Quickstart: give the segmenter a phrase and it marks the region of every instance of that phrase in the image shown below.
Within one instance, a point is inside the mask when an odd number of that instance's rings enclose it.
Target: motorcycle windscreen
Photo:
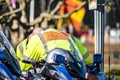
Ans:
[[[71,68],[81,76],[79,77],[85,78],[86,72],[86,68],[84,62],[83,63],[82,59],[80,59],[75,55],[72,53],[68,51],[68,54],[66,55],[68,63],[69,63]]]
[[[14,70],[13,73],[14,71],[19,74],[21,73],[21,72],[20,68],[17,57],[16,56],[14,49],[11,44],[6,37],[1,31],[0,34],[0,48],[5,49],[1,52],[4,53],[5,57],[6,58],[8,62],[11,67],[10,66],[11,70]]]
[[[46,62],[49,63],[55,63],[54,58],[55,55],[57,55],[55,54],[60,55],[65,57],[65,59],[72,69],[78,74],[80,74],[78,75],[84,78],[85,78],[86,73],[86,69],[85,65],[82,58],[81,60],[80,57],[79,57],[73,53],[64,49],[58,48],[56,48],[52,50],[47,54],[46,58]]]

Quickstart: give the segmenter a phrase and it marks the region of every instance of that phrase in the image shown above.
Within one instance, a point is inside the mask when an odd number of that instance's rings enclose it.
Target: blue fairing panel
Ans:
[[[1,76],[10,80],[14,80],[14,78],[12,74],[9,70],[4,64],[0,62],[0,76]]]
[[[54,66],[56,69],[64,74],[65,77],[66,75],[67,80],[72,80],[72,78],[70,74],[68,72],[64,66]]]

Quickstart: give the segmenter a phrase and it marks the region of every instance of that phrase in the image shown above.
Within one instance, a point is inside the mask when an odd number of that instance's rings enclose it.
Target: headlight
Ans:
[[[65,57],[61,55],[57,54],[55,54],[54,59],[55,62],[60,63],[64,63],[65,59]]]

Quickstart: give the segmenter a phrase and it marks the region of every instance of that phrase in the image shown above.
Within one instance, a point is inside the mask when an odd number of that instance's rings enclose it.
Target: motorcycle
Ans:
[[[80,59],[74,54],[69,51],[68,51],[64,49],[58,48],[54,48],[56,49],[51,50],[48,54],[46,58],[46,61],[49,63],[54,63],[55,62],[53,58],[51,57],[53,57],[57,54],[58,55],[64,56],[65,58],[64,63],[63,63],[65,67],[69,73],[72,77],[73,79],[80,80],[85,80],[86,71],[85,67],[84,62]]]
[[[51,50],[48,54],[45,60],[46,61],[38,61],[27,62],[30,63],[34,66],[35,74],[34,76],[41,79],[42,78],[46,80],[50,79],[55,80],[85,80],[86,75],[87,71],[86,70],[86,66],[84,65],[83,58],[82,60],[80,56],[79,58],[77,54],[74,54],[66,50],[58,48],[54,48],[56,49]],[[28,78],[22,75],[21,76],[21,72],[19,64],[14,50],[12,46],[8,40],[2,32],[0,32],[0,80],[6,80],[4,79],[15,80],[28,79]],[[103,62],[100,55],[95,55],[94,58],[94,62],[92,66],[89,66],[89,68],[88,72],[89,72],[100,78],[102,80],[106,80],[105,74],[103,72],[99,71],[99,63]],[[40,70],[37,72],[38,67]]]
[[[94,80],[107,80],[106,75],[104,74],[105,73],[99,70],[100,63],[102,63],[102,56],[100,55],[94,55],[94,62],[89,67],[85,66],[84,62],[82,58],[83,57],[77,57],[79,56],[77,55],[82,56],[81,54],[76,54],[78,53],[75,54],[69,51],[59,48],[56,48],[52,50],[47,54],[46,61],[49,63],[56,63],[55,59],[54,61],[54,56],[56,55],[60,55],[64,57],[65,58],[64,62],[62,62],[66,69],[68,71],[72,78],[72,80],[91,80],[91,78],[86,78],[88,77],[92,77],[88,75],[88,76],[85,74],[89,74],[89,73],[97,79]]]
[[[32,64],[34,69],[33,68],[34,72],[32,73],[35,79],[35,77],[40,79],[41,79],[41,78],[46,80],[50,79],[55,80],[86,80],[85,77],[86,72],[85,70],[85,66],[83,62],[84,61],[76,60],[75,55],[74,55],[68,51],[60,48],[56,48],[54,49],[49,52],[48,53],[45,60],[37,61],[31,61],[23,60],[24,63]],[[39,68],[39,72],[38,70]],[[27,75],[29,75],[28,73]]]
[[[82,59],[79,58],[74,54],[66,50],[60,48],[56,48],[54,49],[49,52],[48,53],[45,60],[37,61],[29,61],[23,60],[23,62],[31,64],[34,66],[34,72],[36,73],[31,73],[34,75],[34,79],[35,77],[37,78],[47,80],[88,80],[90,79],[86,79],[86,73],[88,72],[95,76],[97,78],[94,80],[107,80],[105,75],[102,71],[98,71],[98,64],[97,66],[93,65],[89,66],[88,69],[89,67],[88,71],[86,71],[86,67]],[[99,63],[101,60],[99,56],[97,55],[96,57],[100,59],[98,60],[94,59],[97,61],[93,63]],[[36,69],[40,68],[39,69],[39,70]]]
[[[33,65],[34,63],[35,69],[37,69],[39,66],[40,69],[37,74],[34,75],[36,76],[35,77],[40,79],[42,78],[46,80],[50,79],[55,80],[77,80],[79,79],[78,76],[85,76],[84,65],[79,65],[83,62],[79,63],[81,62],[78,63],[76,59],[75,59],[72,54],[67,51],[62,49],[57,48],[55,49],[50,51],[47,56],[45,60],[45,63],[41,65],[39,65],[38,66],[38,62],[31,62]],[[1,31],[0,34],[0,79],[2,80],[6,79],[13,80],[30,79],[22,75],[22,73],[20,69],[20,68],[15,52],[12,46],[5,36]],[[78,65],[76,68],[75,65]],[[37,70],[36,70],[35,74],[37,72]],[[77,75],[74,73],[78,73]],[[72,67],[69,66],[72,65]],[[76,69],[74,70],[71,69]],[[41,62],[39,63],[41,64]],[[36,63],[37,65],[35,65]],[[79,68],[80,67],[82,68]]]
[[[8,40],[7,39],[5,35],[1,32],[0,33],[0,80],[6,80],[4,79],[11,80],[20,80],[23,76],[22,77],[21,72],[19,64],[17,60],[17,57],[15,56],[15,52],[12,46]]]
[[[64,65],[63,64],[65,60],[65,57],[61,55],[55,54],[54,57],[51,58],[55,61],[53,62],[48,62],[47,59],[45,60],[37,61],[33,61],[21,60],[25,63],[32,64],[33,65],[33,69],[34,71],[32,74],[29,70],[27,75],[33,74],[31,75],[33,75],[33,79],[48,80],[73,80],[73,79],[66,69]],[[47,58],[48,58],[52,57],[50,56],[48,57]],[[29,77],[28,75],[27,77]]]

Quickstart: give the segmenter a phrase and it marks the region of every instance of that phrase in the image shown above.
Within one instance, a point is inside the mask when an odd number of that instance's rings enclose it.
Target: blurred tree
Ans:
[[[30,4],[31,0],[0,0],[0,24],[3,26],[2,22],[3,23],[7,25],[5,26],[4,27],[8,26],[6,27],[12,27],[11,22],[15,22],[13,20],[16,16],[17,18],[17,19],[19,23],[16,28],[17,30],[20,24],[24,30],[22,31],[29,32],[30,34],[31,30],[30,26],[36,26],[36,25],[41,27],[43,25],[45,27],[49,27],[54,26],[54,27],[58,26],[56,24],[58,19],[67,18],[69,18],[72,14],[72,13],[76,12],[82,8],[86,3],[87,2],[80,3],[80,6],[78,5],[71,11],[63,15],[60,15],[59,10],[61,6],[62,5],[63,5],[65,0],[33,0],[35,1],[34,5],[35,3],[34,13],[35,11],[34,19],[35,17],[34,21],[30,22],[29,19],[29,15],[31,14],[30,11]],[[10,35],[13,37],[15,36]],[[20,41],[15,40],[18,42]],[[70,2],[68,0],[66,1]],[[20,35],[16,36],[18,37]],[[16,25],[15,23],[15,25],[14,28]],[[17,38],[13,38],[16,39],[17,39]],[[3,28],[5,29],[7,28]],[[11,31],[13,31],[12,29]]]
[[[115,23],[118,21],[120,21],[120,0],[108,0],[106,1],[106,5],[105,9],[107,13],[107,20],[106,21],[108,26],[109,24],[111,27],[115,27]]]

